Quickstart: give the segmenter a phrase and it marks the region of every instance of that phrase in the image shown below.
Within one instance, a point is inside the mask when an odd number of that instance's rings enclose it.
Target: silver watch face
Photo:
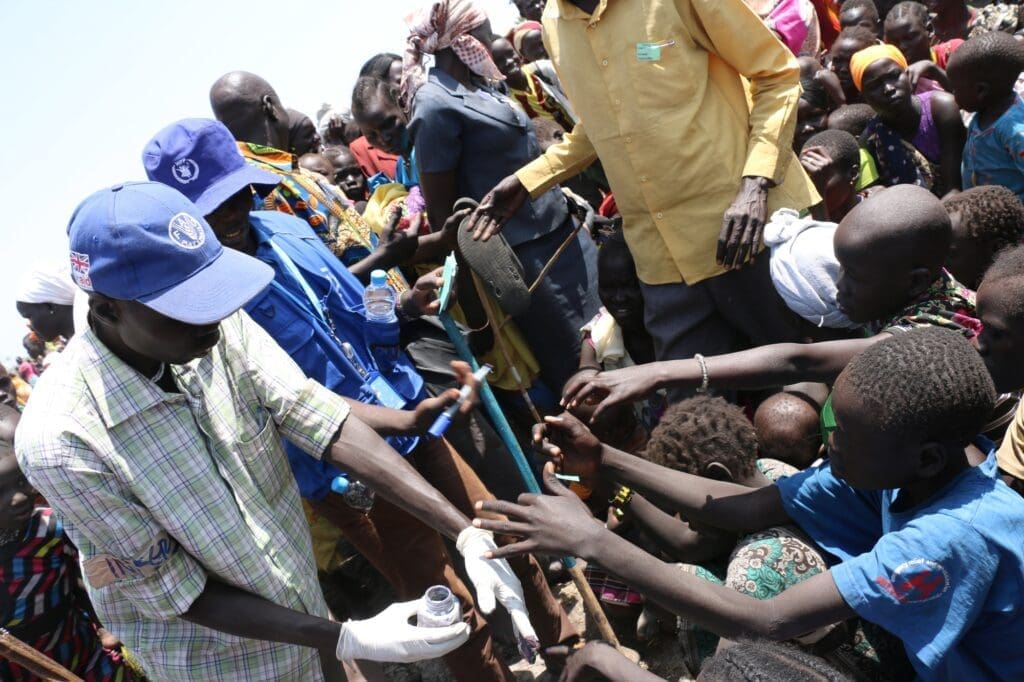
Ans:
[[[366,485],[359,481],[351,481],[349,487],[342,495],[343,500],[352,508],[365,513],[371,510],[374,504],[375,494],[373,490]]]

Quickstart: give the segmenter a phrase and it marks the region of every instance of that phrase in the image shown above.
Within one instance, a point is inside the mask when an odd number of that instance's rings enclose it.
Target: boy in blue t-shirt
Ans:
[[[796,523],[832,556],[831,568],[763,602],[682,573],[676,566],[660,561],[595,523],[582,503],[558,483],[549,464],[544,479],[555,496],[523,496],[522,505],[486,501],[477,509],[507,514],[509,521],[474,520],[476,525],[526,539],[488,554],[496,558],[527,551],[566,552],[594,561],[663,606],[727,638],[757,636],[785,640],[858,615],[899,637],[920,679],[1024,679],[1024,656],[1013,653],[1013,643],[1024,635],[1024,501],[1005,484],[969,463],[964,449],[989,418],[996,394],[982,358],[961,335],[946,329],[916,328],[873,344],[850,363],[835,382],[832,401],[836,424],[829,437],[830,462],[757,490],[672,471],[600,444],[581,422],[568,415],[547,419],[548,452],[566,469],[581,476],[584,484],[599,475],[645,492],[693,523],[733,531],[749,531],[783,523]]]
[[[1013,87],[1024,67],[1024,46],[1013,37],[1003,32],[991,32],[972,38],[959,47],[950,58],[947,72],[955,98],[961,109],[976,113],[969,125],[961,165],[963,189],[984,185],[1004,185],[1024,201],[1024,102]]]

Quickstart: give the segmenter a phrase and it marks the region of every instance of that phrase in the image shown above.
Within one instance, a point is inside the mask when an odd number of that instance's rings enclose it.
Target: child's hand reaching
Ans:
[[[518,542],[497,548],[485,554],[487,559],[498,559],[539,552],[557,554],[569,553],[574,556],[591,557],[605,529],[602,523],[595,518],[578,496],[560,483],[555,476],[554,465],[549,462],[544,466],[543,481],[549,495],[523,494],[518,497],[519,504],[497,500],[487,500],[477,503],[476,510],[505,515],[508,519],[488,519],[477,517],[473,522],[474,526],[500,534],[524,538]]]
[[[596,478],[599,474],[601,464],[602,444],[586,426],[574,416],[569,413],[563,413],[556,417],[545,417],[545,423],[535,425],[533,431],[534,442],[540,446],[544,453],[562,472],[579,475],[584,481]]]
[[[602,372],[582,377],[580,381],[566,386],[561,402],[562,406],[571,409],[578,403],[589,402],[597,405],[590,423],[597,420],[604,411],[614,405],[639,400],[658,388],[657,363],[649,363],[610,371]]]

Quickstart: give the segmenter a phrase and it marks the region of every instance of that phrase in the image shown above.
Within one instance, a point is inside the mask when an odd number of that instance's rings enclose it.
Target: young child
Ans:
[[[952,242],[945,266],[956,279],[972,290],[977,290],[985,271],[992,263],[997,253],[1006,248],[1020,244],[1024,238],[1024,207],[1014,193],[1006,187],[995,185],[982,185],[949,196],[942,201],[950,217],[952,228]]]
[[[1024,628],[1024,541],[1024,502],[1002,482],[969,463],[964,451],[987,419],[996,398],[992,381],[979,355],[963,337],[946,329],[914,329],[871,346],[847,366],[832,389],[835,424],[829,438],[830,462],[756,490],[672,471],[596,443],[583,425],[566,415],[546,421],[548,452],[569,473],[607,476],[663,499],[691,521],[738,533],[793,522],[832,557],[832,567],[763,602],[693,577],[651,557],[592,521],[585,506],[556,480],[552,463],[546,466],[545,484],[553,494],[524,497],[522,505],[484,502],[478,509],[508,514],[509,522],[477,519],[474,524],[524,537],[525,541],[491,552],[495,558],[530,551],[566,552],[596,562],[669,609],[725,637],[758,636],[783,641],[857,615],[899,637],[920,680],[1024,678],[1024,657],[1008,653],[1006,647]]]
[[[761,456],[780,461],[798,470],[806,469],[821,456],[821,443],[819,408],[806,397],[791,392],[783,391],[771,396],[762,402],[756,410],[753,423]]]
[[[332,173],[328,176],[334,184],[342,190],[346,197],[355,202],[365,202],[368,197],[368,189],[367,180],[360,167],[355,157],[347,146],[333,146],[325,148],[322,154],[329,162],[332,168]]]
[[[583,327],[579,369],[576,376],[581,378],[611,369],[654,361],[653,340],[644,325],[644,305],[634,261],[625,242],[621,228],[611,233],[598,252],[598,291],[602,306],[597,315]],[[634,404],[631,416],[621,412],[601,423],[602,437],[615,442],[630,443],[641,447],[651,429],[656,425],[664,408],[663,399],[654,398]]]
[[[321,153],[315,152],[309,152],[298,157],[297,164],[302,168],[317,173],[333,185],[333,168],[330,162]]]
[[[960,38],[939,43],[934,40],[934,33],[927,6],[918,2],[906,1],[896,4],[885,18],[884,29],[885,42],[894,45],[902,52],[909,64],[908,72],[911,88],[918,94],[932,90],[949,90],[947,75],[944,70],[952,53],[964,42]]]
[[[854,54],[866,48],[879,42],[876,33],[864,27],[854,26],[842,30],[837,37],[830,51],[829,68],[836,76],[843,92],[846,104],[856,104],[864,101],[851,76],[850,63]]]
[[[973,37],[957,50],[948,66],[948,73],[957,104],[966,111],[976,112],[969,126],[963,156],[962,181],[964,189],[980,185],[1003,185],[1024,201],[1024,103],[1014,89],[1014,85],[1024,66],[1024,45],[1005,33],[995,32]]]
[[[848,133],[837,130],[826,130],[809,138],[802,148],[800,155],[801,164],[812,180],[822,200],[821,204],[811,209],[812,216],[820,220],[839,222],[862,200],[856,190],[859,184],[861,165],[860,148],[855,138]]]
[[[796,529],[789,527],[774,527],[748,535],[724,532],[687,522],[661,510],[641,495],[621,492],[616,496],[620,518],[637,523],[671,561],[682,561],[681,569],[715,584],[724,585],[759,599],[770,598],[788,587],[825,570],[826,564],[820,555]],[[763,488],[782,476],[795,474],[796,470],[776,460],[757,460],[758,443],[754,428],[741,409],[720,398],[697,396],[670,406],[653,432],[642,457],[659,466],[709,479],[732,482],[748,488]],[[690,623],[680,622],[678,632],[687,666],[693,676],[699,672],[704,661],[714,653],[719,638]],[[659,618],[658,610],[647,608],[644,619]]]
[[[839,14],[839,21],[842,29],[857,26],[865,28],[873,32],[880,38],[882,26],[877,6],[873,0],[847,0],[841,4]]]
[[[844,131],[859,139],[868,124],[875,116],[874,110],[867,104],[862,103],[858,104],[848,104],[840,107],[830,113],[828,120],[828,129]]]
[[[577,119],[567,98],[562,89],[552,64],[548,59],[524,63],[524,59],[507,39],[498,37],[491,44],[492,56],[497,67],[506,78],[505,82],[509,90],[510,98],[520,105],[529,118],[546,118],[554,120],[565,130],[570,130],[575,126]]]
[[[139,679],[118,651],[104,647],[102,638],[110,635],[102,630],[93,613],[92,606],[81,584],[77,550],[67,539],[63,526],[48,506],[36,504],[37,495],[20,470],[12,447],[14,427],[19,417],[18,413],[5,406],[0,406],[0,555],[0,625],[22,641],[45,654],[88,682],[112,681],[123,682]],[[0,657],[0,678],[8,682],[37,679],[15,663]]]
[[[543,43],[542,33],[543,29],[542,25],[536,21],[526,21],[514,27],[509,33],[507,39],[522,58],[523,62],[530,63],[549,58]]]
[[[632,401],[663,387],[713,388],[724,390],[771,388],[805,381],[830,383],[851,360],[873,344],[919,326],[939,326],[954,330],[971,340],[982,328],[975,315],[975,296],[943,269],[952,234],[949,217],[939,200],[921,187],[902,185],[882,190],[857,206],[840,222],[834,237],[835,256],[843,269],[836,284],[839,308],[851,322],[864,325],[872,337],[807,344],[776,344],[720,356],[652,363],[608,372],[574,382],[563,393],[563,405],[584,401],[598,403],[594,415],[619,402]]]
[[[798,101],[796,129],[793,140],[793,150],[798,153],[810,137],[824,130],[827,125],[829,113],[833,106],[824,81],[818,75],[824,71],[821,65],[815,58],[805,56],[797,58],[800,68],[801,94]]]
[[[952,95],[939,91],[928,91],[917,95],[912,92],[907,74],[907,60],[897,47],[890,45],[875,45],[853,55],[850,64],[851,77],[864,99],[877,112],[877,117],[869,123],[860,142],[873,156],[883,185],[916,184],[929,189],[938,196],[961,186],[960,165],[965,133],[959,110]]]

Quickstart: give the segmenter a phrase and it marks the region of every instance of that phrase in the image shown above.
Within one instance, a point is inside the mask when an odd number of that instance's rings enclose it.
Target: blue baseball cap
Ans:
[[[268,286],[275,275],[271,267],[243,253],[222,247],[199,209],[177,190],[156,181],[120,184],[94,193],[77,206],[68,227],[72,278],[80,288],[116,299],[136,301],[167,317],[186,323],[199,325],[217,323],[238,310]]]
[[[268,193],[281,182],[280,176],[248,163],[239,151],[235,139],[223,123],[212,119],[184,119],[162,129],[145,146],[142,157],[148,178],[175,188],[191,200],[204,216],[208,215],[233,195],[251,184],[262,196]]]

